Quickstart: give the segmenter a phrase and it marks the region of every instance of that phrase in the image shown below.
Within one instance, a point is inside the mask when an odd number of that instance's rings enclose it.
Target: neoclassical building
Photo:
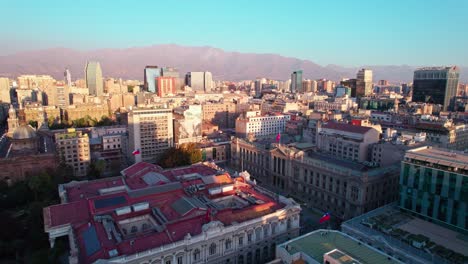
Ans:
[[[28,177],[38,174],[43,171],[55,169],[57,167],[56,156],[52,149],[47,150],[47,144],[44,143],[44,139],[37,133],[35,129],[28,125],[23,121],[20,122],[16,116],[16,111],[11,107],[9,113],[8,126],[9,124],[8,138],[1,142],[6,152],[2,154],[2,158],[0,158],[0,180],[6,181],[9,184],[15,181],[24,180]]]
[[[225,263],[266,263],[274,258],[276,245],[299,235],[300,206],[292,200],[275,194],[256,185],[247,172],[232,176],[210,163],[201,163],[186,167],[164,170],[156,165],[140,162],[122,171],[122,176],[92,181],[71,182],[58,187],[62,203],[44,208],[44,224],[52,247],[57,237],[67,236],[70,242],[70,263],[125,263],[154,264]]]

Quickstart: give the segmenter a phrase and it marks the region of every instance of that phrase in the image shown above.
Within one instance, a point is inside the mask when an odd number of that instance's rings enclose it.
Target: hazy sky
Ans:
[[[19,51],[58,47],[65,47],[78,49],[123,48],[168,43],[193,46],[212,46],[231,51],[263,53],[273,53],[310,60],[323,65],[336,64],[349,66],[402,64],[417,65],[468,65],[468,0],[462,0],[312,0],[297,1],[219,0],[208,1],[200,0],[174,1],[165,0],[135,1],[99,0],[61,1],[35,0],[26,1],[20,0],[11,1],[0,0],[1,11],[0,20],[0,55],[9,54]]]

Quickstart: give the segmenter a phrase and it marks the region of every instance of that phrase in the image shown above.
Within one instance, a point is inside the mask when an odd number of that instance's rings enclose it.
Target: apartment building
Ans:
[[[56,149],[58,153],[60,160],[73,168],[74,176],[86,176],[88,171],[91,159],[89,139],[87,134],[83,133],[72,128],[70,128],[63,132],[59,132],[55,134]]]

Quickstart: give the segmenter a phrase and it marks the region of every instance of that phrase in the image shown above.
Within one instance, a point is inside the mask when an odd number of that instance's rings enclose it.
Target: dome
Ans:
[[[27,139],[34,138],[36,137],[36,133],[34,129],[29,125],[21,125],[15,129],[13,133],[13,139]]]

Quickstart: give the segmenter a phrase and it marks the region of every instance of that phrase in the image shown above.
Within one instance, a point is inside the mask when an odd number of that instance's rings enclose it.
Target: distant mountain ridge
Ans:
[[[111,77],[143,80],[143,70],[146,65],[152,65],[174,67],[178,68],[182,78],[189,71],[211,71],[216,80],[228,80],[235,81],[253,79],[262,77],[279,80],[289,79],[292,71],[302,69],[304,78],[316,79],[323,78],[337,81],[343,78],[355,78],[358,69],[363,67],[372,69],[374,74],[374,81],[384,79],[393,82],[411,82],[415,66],[402,65],[398,66],[374,66],[370,65],[352,68],[335,65],[321,66],[309,60],[304,60],[273,54],[264,54],[231,52],[207,46],[199,47],[182,46],[173,44],[162,44],[150,46],[119,49],[102,49],[87,51],[81,51],[65,48],[54,48],[41,50],[20,52],[10,55],[0,56],[0,75],[12,78],[22,74],[48,74],[57,79],[63,79],[63,71],[68,67],[71,72],[73,80],[84,77],[84,67],[87,60],[96,60],[100,62],[105,77]],[[461,67],[461,82],[468,82],[468,67]]]

